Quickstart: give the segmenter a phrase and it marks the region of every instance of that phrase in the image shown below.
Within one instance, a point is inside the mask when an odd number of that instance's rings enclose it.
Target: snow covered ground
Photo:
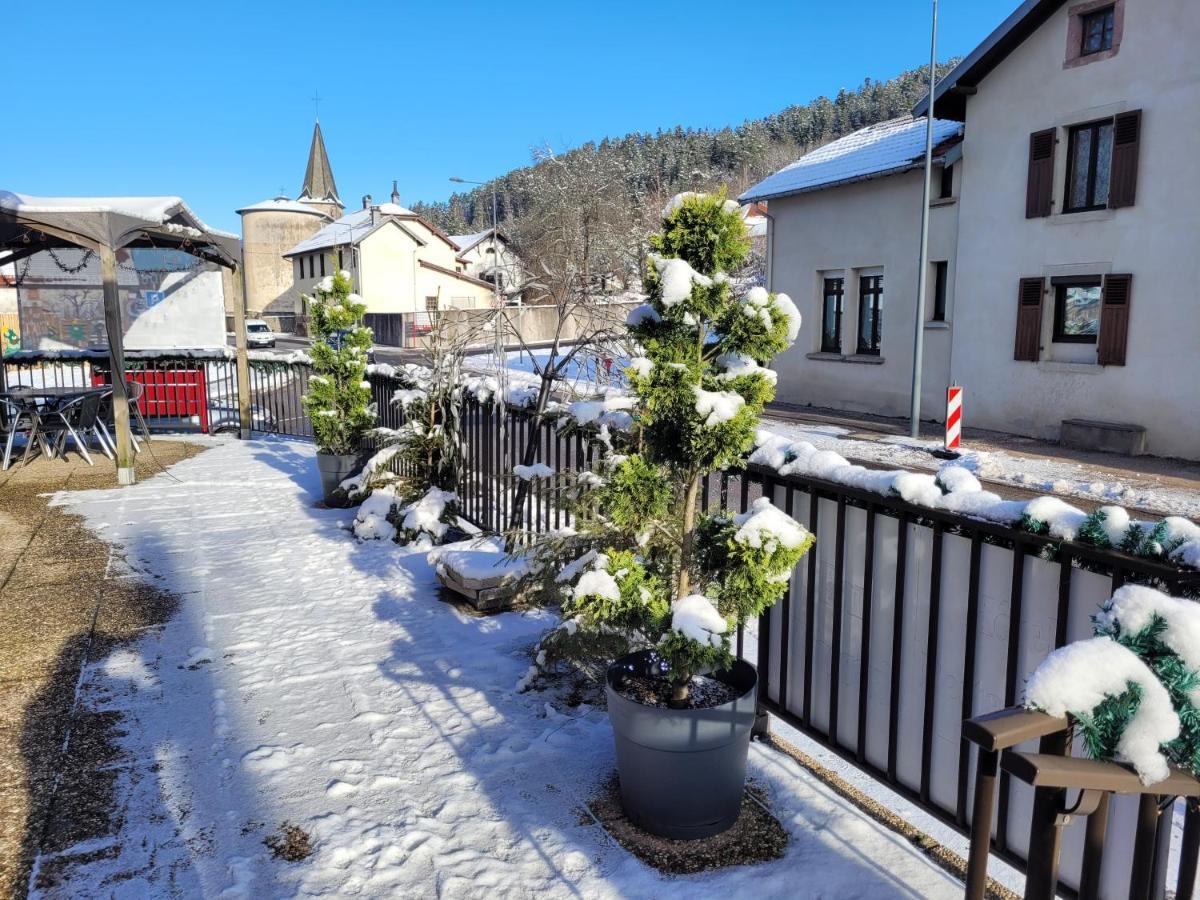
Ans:
[[[513,691],[528,664],[527,649],[553,618],[542,612],[471,618],[436,600],[434,575],[423,554],[406,553],[387,542],[358,543],[345,528],[353,513],[313,508],[319,490],[311,445],[283,441],[226,442],[134,488],[57,496],[104,538],[124,546],[135,572],[183,598],[177,617],[84,670],[80,701],[92,709],[119,711],[125,759],[115,765],[118,798],[111,833],[38,865],[62,864],[63,881],[40,896],[205,897],[359,896],[730,897],[957,897],[962,887],[900,838],[862,815],[788,758],[754,744],[749,769],[792,837],[784,860],[687,877],[663,877],[617,847],[580,807],[613,768],[611,734],[604,713],[585,707],[559,713],[544,694]],[[311,832],[315,852],[301,863],[275,860],[262,842],[286,820]]]

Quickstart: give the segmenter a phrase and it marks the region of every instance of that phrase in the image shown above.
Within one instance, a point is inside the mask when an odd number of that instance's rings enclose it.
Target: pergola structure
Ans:
[[[164,248],[178,250],[233,270],[239,268],[239,238],[208,227],[179,197],[37,197],[0,190],[0,265],[14,262],[43,250],[75,247],[95,251],[100,261],[106,334],[112,374],[114,420],[116,429],[118,483],[134,483],[133,449],[124,363],[124,329],[118,291],[116,251],[125,248]],[[239,406],[242,436],[249,437],[250,421],[249,375],[243,305],[235,302],[234,309]]]

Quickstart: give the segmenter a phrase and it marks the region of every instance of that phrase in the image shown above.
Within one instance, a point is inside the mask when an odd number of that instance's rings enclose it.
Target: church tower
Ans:
[[[297,202],[310,205],[334,219],[341,218],[344,208],[338,194],[319,121],[315,122],[304,182]]]

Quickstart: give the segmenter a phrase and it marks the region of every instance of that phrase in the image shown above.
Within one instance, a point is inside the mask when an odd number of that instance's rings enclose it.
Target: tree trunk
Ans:
[[[685,496],[683,514],[683,529],[677,597],[679,599],[689,594],[690,582],[689,568],[692,561],[695,528],[696,508],[700,485],[699,475],[693,474],[690,478]]]

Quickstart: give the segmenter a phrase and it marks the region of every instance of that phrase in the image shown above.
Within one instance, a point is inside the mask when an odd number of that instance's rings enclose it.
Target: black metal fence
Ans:
[[[126,357],[127,378],[143,386],[139,407],[151,429],[213,433],[234,432],[239,428],[239,386],[234,359],[222,351],[189,351],[177,353],[130,351]],[[311,366],[283,358],[255,355],[250,361],[250,393],[252,428],[255,432],[310,438],[313,429],[301,403],[311,372]],[[23,385],[34,388],[63,389],[104,385],[111,382],[107,353],[88,351],[66,351],[52,354],[29,352],[8,356],[0,367],[0,390]]]

